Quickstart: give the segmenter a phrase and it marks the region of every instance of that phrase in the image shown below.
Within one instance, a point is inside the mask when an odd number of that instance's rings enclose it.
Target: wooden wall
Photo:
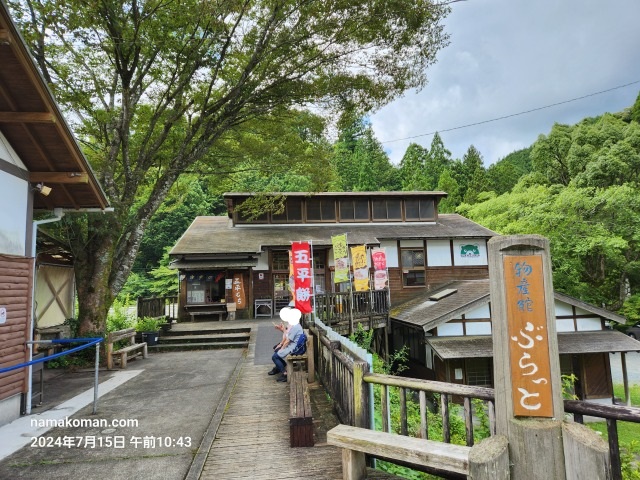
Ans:
[[[29,338],[29,330],[32,312],[33,259],[18,256],[0,255],[0,307],[7,308],[6,323],[0,325],[0,368],[4,368],[28,361],[28,350],[25,343]],[[19,393],[27,393],[28,369],[22,368],[1,374],[0,375],[0,400],[8,398]]]
[[[437,267],[427,268],[426,273],[426,281],[427,285],[424,287],[404,287],[402,283],[402,268],[389,268],[389,281],[391,292],[391,301],[392,305],[396,305],[423,293],[427,290],[454,280],[466,280],[487,279],[489,275],[488,272],[488,266],[481,266],[473,267],[466,266],[462,267]]]

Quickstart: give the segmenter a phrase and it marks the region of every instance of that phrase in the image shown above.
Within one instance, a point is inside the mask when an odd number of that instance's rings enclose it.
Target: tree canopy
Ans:
[[[226,174],[246,161],[239,140],[249,134],[268,135],[265,124],[292,115],[293,108],[313,105],[335,114],[348,110],[371,111],[410,89],[424,86],[427,68],[435,61],[437,51],[448,43],[442,24],[449,7],[431,1],[363,0],[306,1],[288,0],[205,1],[199,0],[166,1],[84,0],[13,0],[9,4],[44,76],[73,123],[90,161],[116,212],[112,215],[66,217],[62,228],[76,257],[81,333],[103,329],[106,312],[127,279],[148,223],[182,172],[190,170],[209,175]]]

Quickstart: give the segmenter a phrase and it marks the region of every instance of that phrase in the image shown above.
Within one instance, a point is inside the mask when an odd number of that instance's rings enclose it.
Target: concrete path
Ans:
[[[0,461],[0,479],[64,478],[72,480],[128,478],[171,480],[183,479],[190,470],[194,456],[220,406],[226,403],[224,396],[234,378],[236,367],[242,363],[245,350],[209,350],[153,354],[146,360],[137,360],[130,363],[125,372],[139,374],[100,397],[97,414],[92,416],[93,386],[93,373],[81,373],[88,389],[86,405],[75,414],[69,409],[69,422],[45,432],[36,426],[61,414],[55,408],[20,419],[24,422],[21,433],[11,424],[0,428],[0,441],[3,445],[16,443],[21,437],[28,439],[28,444]],[[80,383],[74,373],[57,378],[58,387],[66,383],[70,390],[76,389]],[[102,372],[102,377],[113,377],[121,372]],[[114,426],[113,420],[129,423],[123,426]]]

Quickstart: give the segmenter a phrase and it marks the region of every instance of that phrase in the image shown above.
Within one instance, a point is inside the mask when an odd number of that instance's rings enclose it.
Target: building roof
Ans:
[[[347,232],[349,245],[377,245],[384,239],[412,239],[425,238],[438,239],[461,238],[492,238],[496,233],[474,222],[456,214],[440,214],[436,222],[418,222],[402,223],[396,222],[370,223],[284,224],[255,225],[233,225],[229,217],[197,217],[170,252],[171,256],[184,255],[217,255],[246,253],[251,254],[260,253],[266,247],[289,247],[292,241],[311,241],[314,246],[331,246],[331,236]]]
[[[640,342],[620,332],[613,330],[563,333],[558,333],[558,344],[559,354],[607,353],[612,352],[640,352]],[[492,335],[484,336],[458,336],[436,337],[426,337],[427,341],[442,360],[465,358],[480,358],[493,356]]]
[[[421,294],[408,301],[393,307],[390,312],[391,319],[421,327],[426,331],[430,330],[455,318],[459,318],[463,314],[479,306],[489,302],[489,279],[479,280],[454,281],[445,284]],[[454,292],[436,301],[430,300],[442,292],[446,293],[447,290],[454,290]]]
[[[489,280],[466,280],[451,282],[420,294],[408,301],[393,307],[390,312],[391,319],[419,327],[427,331],[462,315],[482,305],[490,302],[490,287]],[[615,313],[587,303],[565,294],[554,292],[555,299],[575,306],[608,320],[620,323],[625,323],[625,318]],[[436,301],[431,300],[435,296],[447,290],[454,290],[456,291]]]
[[[106,209],[109,203],[57,105],[46,83],[34,62],[24,41],[12,20],[4,0],[0,0],[0,83],[0,130],[28,172],[16,166],[14,174],[34,184],[42,183],[52,189],[49,195],[34,195],[34,209],[51,210],[55,208],[77,209],[90,208]]]

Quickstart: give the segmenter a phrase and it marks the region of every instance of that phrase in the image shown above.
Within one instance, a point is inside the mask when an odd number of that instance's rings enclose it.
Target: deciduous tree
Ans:
[[[392,0],[272,0],[183,0],[179,1],[139,0],[14,0],[9,2],[47,82],[73,122],[97,175],[115,209],[116,214],[67,218],[64,225],[75,256],[81,331],[103,330],[107,311],[129,275],[146,226],[179,176],[188,169],[210,174],[232,171],[238,159],[227,156],[243,127],[250,122],[284,114],[293,107],[314,104],[336,113],[348,109],[371,111],[410,89],[425,85],[427,68],[435,61],[436,52],[448,42],[441,23],[449,7],[427,0],[406,1]]]

